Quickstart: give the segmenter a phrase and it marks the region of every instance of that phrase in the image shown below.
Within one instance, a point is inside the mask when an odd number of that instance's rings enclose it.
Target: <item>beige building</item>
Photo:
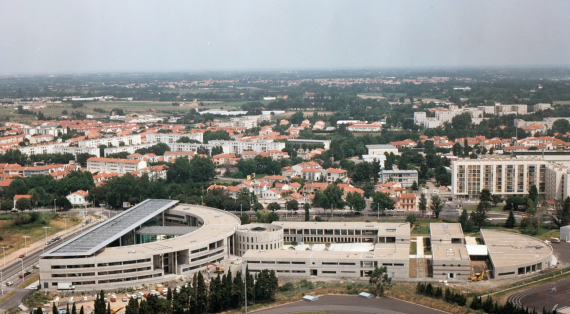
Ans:
[[[546,170],[546,183],[545,185],[546,189],[545,198],[548,200],[555,200],[566,199],[566,197],[570,196],[570,168],[564,165],[560,164],[549,164]]]
[[[492,194],[500,195],[504,198],[513,195],[526,195],[532,185],[536,185],[540,194],[544,195],[546,191],[546,172],[547,164],[543,157],[514,158],[498,156],[484,157],[480,159],[471,159],[461,158],[451,163],[452,177],[452,195],[458,198],[473,199],[478,198],[481,190],[486,188],[490,190]]]
[[[147,167],[146,161],[138,160],[123,159],[109,158],[102,158],[92,157],[87,160],[87,170],[93,172],[115,172],[121,174],[127,173],[140,170]]]

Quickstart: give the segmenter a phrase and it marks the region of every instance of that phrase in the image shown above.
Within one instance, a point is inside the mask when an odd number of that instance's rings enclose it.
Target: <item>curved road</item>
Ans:
[[[318,311],[322,311],[333,314],[371,313],[394,314],[415,314],[419,313],[426,314],[435,314],[448,313],[442,311],[400,300],[385,297],[379,298],[364,299],[357,296],[339,295],[328,295],[319,297],[319,300],[314,302],[300,301],[259,311],[251,312],[258,314],[280,314]]]
[[[512,294],[506,299],[516,305],[537,309],[537,311],[541,310],[543,307],[550,311],[555,307],[558,309],[564,308],[570,306],[570,278],[566,278],[556,282],[556,291],[552,291],[553,287],[553,283],[547,283],[539,286],[533,287],[523,291]]]

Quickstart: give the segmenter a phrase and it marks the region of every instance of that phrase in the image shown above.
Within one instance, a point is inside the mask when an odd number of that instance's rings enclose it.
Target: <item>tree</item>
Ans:
[[[16,209],[20,211],[28,210],[32,209],[32,205],[30,199],[26,198],[21,198],[16,201]]]
[[[75,302],[74,302],[72,306],[71,314],[77,314],[77,310]]]
[[[414,180],[411,187],[412,190],[417,191],[418,189],[418,185],[416,181]]]
[[[79,314],[84,314],[84,309],[83,304],[80,309]]]
[[[380,176],[381,166],[379,159],[374,159],[374,161],[372,163],[372,176],[375,184],[377,183]]]
[[[529,189],[529,199],[531,199],[534,203],[538,205],[538,190],[536,186],[537,185],[532,185]],[[566,121],[565,119],[564,121]]]
[[[354,167],[354,171],[351,176],[352,180],[356,182],[363,183],[369,181],[372,175],[372,168],[373,168],[371,164],[367,162],[362,162],[358,164]]]
[[[299,208],[299,204],[297,200],[290,200],[286,202],[285,205],[286,210],[288,210],[297,211]]]
[[[408,214],[406,218],[406,222],[410,223],[410,226],[413,226],[416,222],[417,218],[415,214],[413,213],[409,213],[411,214]]]
[[[342,200],[343,192],[338,185],[333,183],[327,186],[327,188],[323,191],[317,190],[315,194],[313,201],[313,205],[317,207],[321,207],[325,209],[331,209],[331,215],[334,208],[340,208],[344,207],[345,202]]]
[[[559,119],[554,122],[551,129],[552,132],[555,133],[566,134],[569,130],[570,132],[570,122],[564,119]]]
[[[289,120],[291,123],[292,124],[301,124],[304,119],[304,117],[303,112],[299,111],[298,111],[292,115],[289,119]]]
[[[267,210],[269,211],[273,211],[281,209],[281,207],[278,203],[274,202],[271,203],[267,205]]]
[[[105,306],[105,300],[104,302],[105,295],[103,290],[101,290],[96,299],[94,302],[94,314],[104,314],[106,313]]]
[[[256,218],[258,223],[271,223],[279,220],[279,218],[278,214],[272,211],[266,210],[260,210],[255,213]]]
[[[80,153],[82,154],[78,154],[76,158],[78,163],[82,166],[80,167],[86,167],[87,165],[87,159],[92,158],[90,157],[95,157],[97,156],[87,153]]]
[[[467,130],[470,128],[472,121],[471,114],[466,112],[456,116],[452,118],[452,120],[451,124],[455,130]]]
[[[360,193],[356,192],[352,192],[347,194],[346,198],[346,202],[348,206],[350,206],[352,210],[356,210],[358,212],[364,210],[366,206],[366,202],[364,198]]]
[[[570,197],[567,197],[564,201],[562,206],[558,205],[557,207],[556,214],[555,216],[551,216],[553,220],[558,227],[566,226],[566,225],[570,224]]]
[[[499,203],[503,201],[503,200],[500,195],[495,194],[493,195],[492,196],[492,200],[493,206],[497,206],[498,204]]]
[[[387,269],[386,265],[381,267],[375,267],[374,271],[373,271],[369,280],[369,282],[371,286],[371,290],[373,291],[376,296],[383,295],[384,295],[384,287],[385,285],[389,285],[391,281],[391,279],[387,274]]]
[[[462,211],[462,212],[458,220],[461,225],[462,229],[465,229],[465,227],[469,218],[469,216],[466,209],[464,207]]]
[[[435,214],[436,218],[439,218],[439,215],[441,211],[442,211],[445,204],[445,202],[438,194],[434,194],[431,198],[430,210]]]
[[[53,302],[52,310],[52,314],[59,314],[58,307],[57,309],[56,304],[57,303]]]
[[[489,189],[482,189],[480,195],[480,199],[479,203],[476,208],[472,213],[473,223],[480,228],[482,226],[486,223],[487,213],[491,208],[492,197],[491,193]]]
[[[14,204],[12,200],[7,200],[9,199],[2,201],[0,207],[1,205],[1,210],[3,210],[7,212],[13,209]]]
[[[310,219],[310,205],[309,203],[305,203],[304,205],[305,217],[305,221],[309,221]]]
[[[516,221],[513,210],[512,209],[509,211],[509,215],[508,218],[505,223],[505,228],[514,228],[516,224]]]
[[[420,196],[418,204],[418,208],[421,213],[422,211],[422,215],[423,213],[424,215],[427,210],[427,199],[424,193],[421,193]]]
[[[372,198],[374,200],[371,204],[371,209],[374,210],[382,210],[380,211],[389,210],[394,210],[395,208],[395,202],[390,198],[388,194],[380,192],[375,192]]]

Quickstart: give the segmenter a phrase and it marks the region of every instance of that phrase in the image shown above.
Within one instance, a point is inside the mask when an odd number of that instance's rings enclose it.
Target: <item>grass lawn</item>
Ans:
[[[408,254],[412,255],[416,255],[417,253],[417,242],[410,242],[410,253]]]
[[[434,223],[441,222],[441,220],[437,219],[427,220],[429,219],[420,219],[422,220],[417,220],[413,230],[412,229],[411,234],[416,235],[429,235],[430,231],[429,227],[430,223]]]
[[[27,278],[24,282],[19,285],[18,284],[18,288],[22,288],[21,289],[25,288],[30,285],[34,282],[39,280],[39,274],[33,274],[35,275],[27,276],[25,277]]]
[[[0,242],[0,246],[7,246],[5,254],[9,254],[21,248],[23,248],[25,243],[29,244],[41,240],[45,240],[45,232],[43,227],[50,227],[47,230],[48,239],[54,234],[65,229],[65,225],[70,228],[80,223],[80,219],[75,216],[58,215],[56,218],[52,219],[47,218],[43,221],[35,222],[23,225],[15,225],[12,220],[12,215],[0,215],[0,234],[3,238]],[[31,237],[25,241],[23,236],[27,236]],[[66,224],[63,218],[68,218]]]
[[[504,212],[508,213],[508,211],[504,211],[503,208],[503,206],[494,206],[489,210],[492,212]],[[477,205],[472,205],[474,206],[464,206],[464,208],[468,211],[472,211],[476,210]]]
[[[27,297],[23,302],[24,305],[29,308],[34,308],[43,307],[43,305],[48,303],[53,298],[51,297],[50,297],[48,293],[41,292],[37,292]]]

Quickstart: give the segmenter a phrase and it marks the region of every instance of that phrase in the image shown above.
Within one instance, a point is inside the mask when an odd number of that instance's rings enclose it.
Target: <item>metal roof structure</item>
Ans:
[[[136,234],[147,235],[168,235],[166,236],[175,235],[182,235],[187,234],[199,229],[201,227],[183,226],[147,226],[149,227],[144,227],[139,230],[135,231]]]
[[[42,255],[42,257],[73,256],[88,256],[95,253],[147,221],[175,205],[179,202],[175,200],[155,199],[149,199],[112,218],[56,247]]]

